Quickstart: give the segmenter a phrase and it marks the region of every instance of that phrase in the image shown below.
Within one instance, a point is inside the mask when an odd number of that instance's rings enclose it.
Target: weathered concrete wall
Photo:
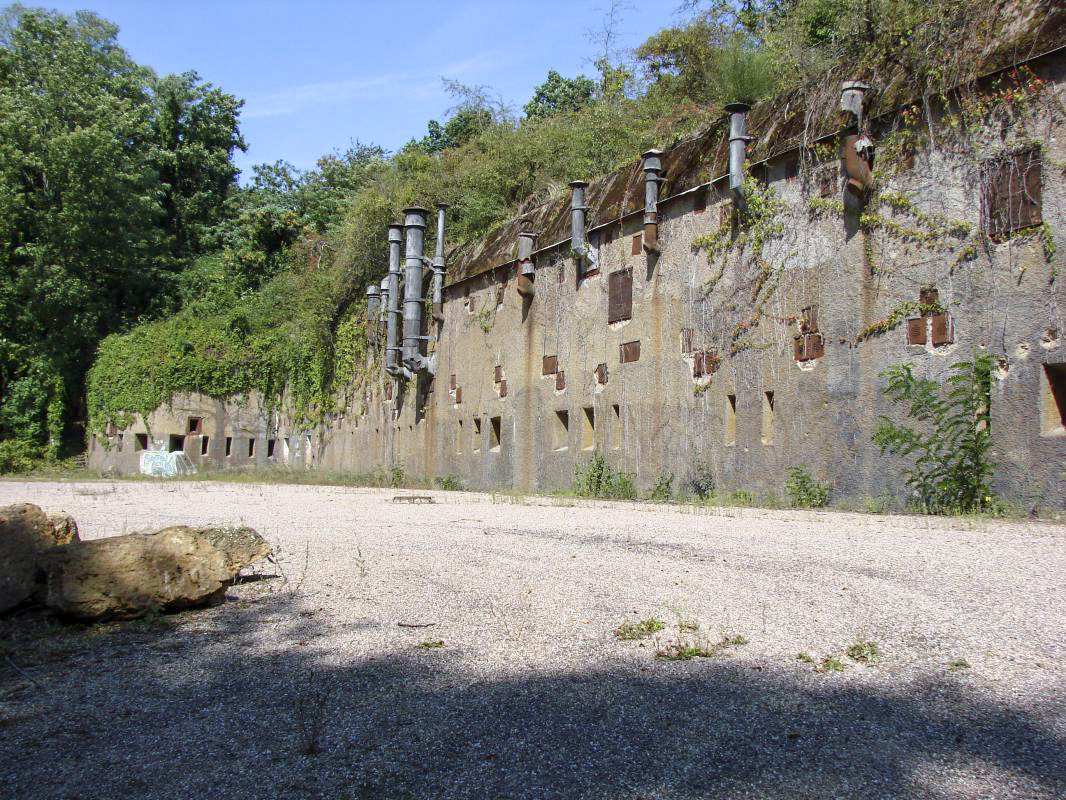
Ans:
[[[660,255],[653,259],[632,245],[642,223],[639,214],[592,233],[599,273],[580,280],[567,244],[536,255],[535,297],[529,302],[518,295],[514,262],[447,286],[444,323],[432,332],[439,365],[435,381],[394,385],[389,400],[385,375],[358,405],[317,431],[291,431],[284,416],[261,414],[254,402],[241,405],[190,396],[151,416],[151,430],[168,434],[184,430],[189,414],[202,416],[210,439],[204,456],[189,439],[185,451],[204,467],[276,463],[359,472],[398,464],[419,477],[457,475],[469,487],[544,490],[571,486],[575,468],[598,448],[615,468],[635,474],[638,486],[649,487],[661,474],[673,474],[680,488],[701,460],[710,466],[719,489],[780,490],[790,467],[802,465],[831,485],[833,497],[905,496],[899,461],[880,455],[870,441],[880,415],[903,419],[884,395],[884,368],[909,361],[919,376],[944,380],[953,364],[983,350],[1003,358],[991,401],[998,492],[1020,502],[1055,507],[1066,505],[1066,436],[1054,423],[1045,364],[1065,364],[1066,248],[1066,129],[1061,116],[1066,70],[1061,59],[1039,65],[1051,88],[1029,118],[1005,133],[996,121],[967,148],[927,147],[877,191],[905,196],[925,218],[884,205],[870,211],[913,231],[940,221],[969,223],[975,233],[911,238],[888,225],[859,225],[858,214],[816,208],[824,175],[832,180],[831,200],[841,197],[837,160],[795,173],[788,164],[797,151],[784,152],[767,164],[769,185],[781,206],[760,261],[748,251],[711,263],[692,240],[729,223],[723,182],[711,186],[705,208],[697,208],[699,192],[687,192],[661,204]],[[1042,148],[1042,218],[1058,248],[1049,259],[1042,234],[994,242],[980,235],[981,161],[1027,142]],[[862,335],[907,303],[917,303],[922,288],[935,287],[947,317],[948,341],[934,346],[930,318],[921,322],[928,344],[909,344],[907,319],[877,335]],[[632,317],[612,325],[607,322],[609,275],[622,268],[632,269]],[[810,361],[795,360],[795,340],[808,307],[815,307],[823,353]],[[134,430],[124,431],[121,449],[91,451],[94,466],[135,469]],[[693,378],[694,361],[703,352],[716,354],[719,368],[709,377]],[[639,359],[621,364],[620,345],[640,341]],[[555,357],[566,384],[543,372],[544,357]],[[244,450],[250,437],[257,442],[251,459]],[[595,376],[599,364],[606,364],[606,383]],[[279,442],[268,459],[265,441]],[[225,437],[238,441],[225,456]]]

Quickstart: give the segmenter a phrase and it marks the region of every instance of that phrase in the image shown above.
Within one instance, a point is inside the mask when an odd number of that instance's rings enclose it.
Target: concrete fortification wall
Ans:
[[[224,400],[185,395],[131,429],[93,438],[89,459],[94,466],[136,472],[140,451],[151,438],[181,447],[202,469],[277,464],[360,472],[401,464],[408,474],[427,479],[455,474],[469,487],[547,490],[571,486],[575,469],[597,450],[644,488],[669,473],[680,486],[702,461],[720,489],[780,490],[790,467],[803,465],[838,498],[883,495],[905,498],[900,461],[882,455],[870,440],[881,415],[904,419],[883,393],[885,367],[907,361],[919,376],[945,380],[953,364],[984,350],[1000,359],[991,399],[997,492],[1018,502],[1061,508],[1066,502],[1066,436],[1061,417],[1066,399],[1064,254],[1060,244],[1066,227],[1066,133],[1061,115],[1066,94],[1066,62],[1060,53],[1031,63],[1032,74],[1043,86],[1039,101],[1009,131],[991,114],[963,149],[941,138],[916,149],[889,149],[871,124],[874,158],[894,160],[863,205],[849,200],[838,135],[819,141],[788,142],[747,168],[753,199],[765,204],[744,222],[737,214],[727,172],[693,158],[690,142],[663,155],[664,184],[656,215],[659,253],[647,251],[642,165],[590,186],[587,232],[590,257],[583,265],[571,248],[567,196],[510,224],[475,246],[452,254],[443,299],[443,321],[424,323],[437,372],[399,380],[380,372],[365,395],[315,430],[296,429],[283,411],[263,411],[255,398]],[[520,294],[516,234],[522,229],[538,232],[532,299]],[[1008,160],[1028,194],[1021,206],[996,194]],[[1005,202],[1017,228],[996,236],[993,204]]]

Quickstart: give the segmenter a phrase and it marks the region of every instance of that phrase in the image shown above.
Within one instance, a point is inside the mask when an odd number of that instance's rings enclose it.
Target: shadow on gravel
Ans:
[[[244,607],[236,602],[160,625],[139,623],[108,634],[66,633],[68,650],[58,659],[42,658],[26,645],[17,653],[22,669],[41,685],[35,688],[0,659],[0,781],[6,798],[535,798],[1066,797],[1066,741],[1026,713],[982,701],[964,679],[952,678],[890,692],[846,687],[832,676],[815,676],[785,664],[774,674],[729,661],[654,664],[645,673],[631,666],[525,677],[493,678],[459,669],[450,650],[417,651],[420,633],[412,634],[410,655],[368,660],[315,645],[320,636],[357,643],[367,620],[341,621],[299,611],[293,599],[279,596]],[[267,625],[288,646],[269,656],[252,649],[254,631]],[[953,784],[956,770],[984,777],[977,783]],[[521,670],[521,652],[510,669]]]

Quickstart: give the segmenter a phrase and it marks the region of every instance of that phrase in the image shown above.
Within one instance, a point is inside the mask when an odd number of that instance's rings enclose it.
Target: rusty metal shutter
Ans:
[[[595,373],[596,379],[598,384],[602,385],[608,382],[607,363],[601,363],[596,366]]]
[[[634,255],[638,255],[641,253],[642,245],[642,234],[638,233],[632,237],[631,254]]]
[[[681,350],[682,354],[689,354],[693,352],[693,330],[690,328],[683,328],[681,331]]]
[[[499,383],[503,379],[502,374],[502,366],[498,365],[494,367],[494,382]]]
[[[926,341],[926,317],[916,317],[907,320],[907,344],[912,345],[925,345]]]
[[[932,344],[935,346],[940,346],[953,343],[953,328],[952,321],[949,315],[945,314],[937,314],[931,317]]]
[[[640,341],[632,341],[620,345],[620,362],[624,364],[639,360],[640,354]]]
[[[1013,174],[1017,176],[1019,203],[1016,228],[1021,228],[1039,225],[1042,221],[1041,166],[1040,152],[1034,149],[1025,153],[1020,153],[1015,158],[1015,169]]]
[[[457,387],[455,390],[455,404],[461,404],[462,400],[462,396],[461,387]]]
[[[561,370],[556,373],[556,390],[561,391],[566,388],[565,371],[561,371]]]
[[[554,355],[550,356],[544,356],[542,362],[542,375],[550,375],[554,374],[558,371],[557,356]]]
[[[506,398],[508,393],[507,384],[507,380],[501,380],[499,383],[499,398]]]
[[[629,268],[610,273],[608,291],[608,324],[630,319],[632,314],[632,272]]]
[[[457,386],[457,381],[456,374],[450,374],[450,390],[454,392]]]
[[[996,237],[1021,229],[1038,225],[1042,223],[1041,154],[1039,148],[1030,148],[1016,153],[991,159],[982,163],[981,171],[982,185],[982,227],[989,236]]]

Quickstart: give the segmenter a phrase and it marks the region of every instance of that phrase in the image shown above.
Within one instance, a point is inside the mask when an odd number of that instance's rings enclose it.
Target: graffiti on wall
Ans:
[[[141,452],[139,469],[141,474],[153,476],[168,477],[195,474],[197,470],[187,454],[182,451],[166,452],[162,442],[154,442],[151,449]]]

